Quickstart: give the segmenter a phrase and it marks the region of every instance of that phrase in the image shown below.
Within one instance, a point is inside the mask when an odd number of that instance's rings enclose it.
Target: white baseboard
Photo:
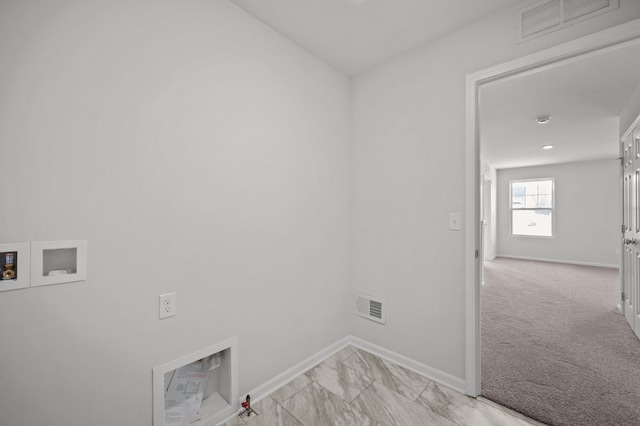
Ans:
[[[309,357],[271,379],[248,392],[251,397],[252,403],[256,403],[277,390],[284,385],[323,361],[327,358],[350,344],[349,335],[332,344]],[[242,407],[237,413],[221,422],[218,426],[223,424],[231,420],[243,410]],[[245,402],[246,395],[244,394],[239,397],[240,407],[242,406],[242,402]]]
[[[349,336],[348,336],[332,344],[309,357],[266,382],[250,391],[251,399],[256,402],[272,393],[298,376],[304,373],[323,361],[330,356],[349,345]],[[240,398],[241,404],[245,399],[245,395]]]
[[[399,365],[458,392],[465,394],[465,380],[459,378],[437,369],[390,350],[353,336],[349,336],[349,342],[353,345],[373,354],[393,362]]]
[[[252,403],[258,402],[295,378],[307,371],[350,344],[380,357],[386,359],[461,393],[465,393],[465,381],[449,374],[382,347],[353,336],[347,336],[330,345],[257,387],[248,392],[251,397]],[[218,426],[231,420],[243,410],[241,408],[237,413],[221,422]],[[240,405],[245,401],[246,395],[242,395],[239,399]]]
[[[539,258],[524,256],[507,255],[503,254],[499,254],[495,257],[500,258],[506,258],[522,260],[527,260],[543,262],[569,264],[585,266],[590,266],[610,268],[619,268],[620,266],[616,264],[606,264],[590,262],[586,262],[567,260],[550,259],[544,258]]]

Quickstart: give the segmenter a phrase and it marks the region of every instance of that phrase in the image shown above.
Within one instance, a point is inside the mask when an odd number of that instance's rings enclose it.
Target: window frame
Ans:
[[[509,180],[509,226],[510,236],[520,238],[536,238],[551,239],[555,238],[556,231],[555,224],[556,216],[555,212],[556,208],[555,193],[556,195],[555,180],[552,176],[545,178],[519,179]],[[551,181],[551,207],[537,208],[513,208],[513,183],[532,182],[537,181]],[[551,235],[536,235],[518,234],[514,233],[513,224],[513,213],[515,209],[520,211],[527,210],[547,210],[551,212]]]

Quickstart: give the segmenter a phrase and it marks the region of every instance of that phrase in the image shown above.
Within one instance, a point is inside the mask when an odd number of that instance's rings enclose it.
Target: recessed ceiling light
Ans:
[[[550,120],[551,116],[547,115],[545,116],[540,116],[536,118],[536,122],[539,124],[547,124]]]
[[[545,150],[549,150],[554,148],[554,145],[543,145],[541,148]]]

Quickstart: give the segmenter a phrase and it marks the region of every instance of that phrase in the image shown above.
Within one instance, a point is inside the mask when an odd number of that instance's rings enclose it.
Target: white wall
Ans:
[[[448,212],[472,213],[472,206],[465,206],[465,173],[475,172],[465,169],[465,79],[466,75],[583,35],[640,17],[640,3],[635,0],[621,0],[621,9],[522,44],[514,44],[513,10],[508,10],[401,56],[352,79],[353,107],[353,256],[352,279],[355,290],[387,298],[387,325],[383,326],[360,318],[354,318],[352,334],[403,354],[461,380],[465,379],[464,264],[465,257],[464,232],[448,231]]]
[[[89,241],[88,281],[0,293],[0,424],[14,426],[151,425],[151,368],[233,336],[239,336],[240,392],[245,393],[348,334],[349,280],[349,80],[226,1],[5,1],[0,2],[0,157],[4,160],[0,172],[0,242],[83,239]],[[158,294],[177,292],[177,317],[158,321]]]
[[[615,266],[619,266],[620,230],[619,161],[614,159],[498,170],[498,197],[497,201],[498,233],[498,255],[567,262]],[[509,182],[513,180],[534,179],[537,178],[554,178],[555,188],[554,225],[554,238],[537,238],[510,235]]]
[[[620,136],[622,137],[627,130],[629,130],[639,116],[640,114],[640,85],[638,85],[623,110],[620,116]]]
[[[464,76],[469,73],[640,16],[640,2],[623,0],[621,10],[518,46],[513,43],[513,11],[507,11],[407,54],[350,81],[226,2],[31,0],[0,1],[0,127],[1,189],[0,242],[85,238],[89,240],[89,278],[88,282],[0,293],[0,423],[14,425],[149,425],[151,421],[151,367],[235,335],[240,338],[240,392],[248,391],[350,332],[459,378],[464,378],[463,232],[447,231],[447,212],[464,211]],[[388,297],[388,324],[382,327],[351,314],[354,290]],[[177,317],[159,322],[157,295],[177,291]]]

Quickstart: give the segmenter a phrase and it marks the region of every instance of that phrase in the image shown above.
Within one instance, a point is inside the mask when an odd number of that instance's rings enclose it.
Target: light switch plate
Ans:
[[[461,221],[460,217],[460,213],[449,213],[449,229],[452,230],[461,230],[461,226],[460,221]]]

